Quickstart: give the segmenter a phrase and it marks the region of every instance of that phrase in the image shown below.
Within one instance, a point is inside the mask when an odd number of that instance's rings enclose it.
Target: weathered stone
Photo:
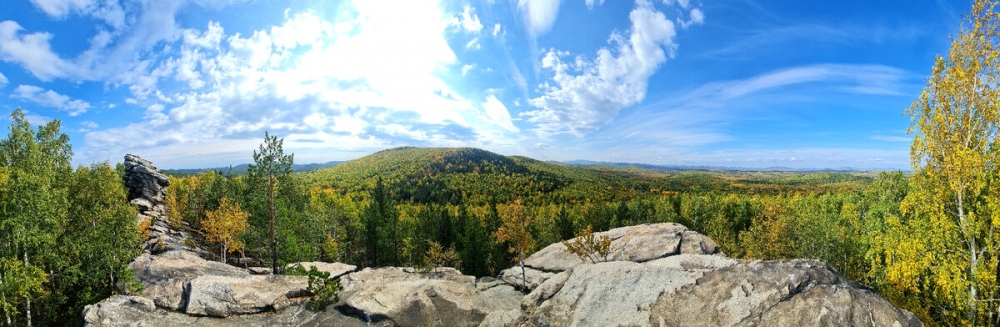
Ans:
[[[475,287],[475,279],[471,276],[463,276],[454,269],[428,273],[408,272],[402,268],[391,268],[368,269],[346,275],[341,278],[345,286],[343,294],[344,306],[364,317],[376,317],[400,326],[478,326],[490,313],[516,310],[518,301],[522,295],[508,286],[498,286],[481,293]]]
[[[678,254],[682,253],[695,254],[721,254],[713,241],[705,236],[689,230],[682,225],[674,223],[661,223],[657,224],[648,224],[616,228],[605,232],[595,233],[597,237],[605,236],[612,239],[608,261],[622,261],[643,262]],[[545,271],[562,271],[583,263],[588,263],[573,254],[566,252],[566,247],[560,243],[554,243],[528,257],[525,261],[525,265]]]
[[[173,279],[185,279],[190,280],[200,276],[248,277],[249,273],[243,269],[218,262],[206,260],[189,251],[171,251],[157,255],[143,254],[136,258],[129,266],[132,270],[137,280],[147,285],[154,285],[168,282]]]
[[[123,178],[125,185],[129,191],[129,199],[144,198],[151,201],[156,200],[163,200],[165,193],[164,187],[169,186],[169,178],[158,170],[151,162],[131,154],[126,154],[124,164],[126,172]]]
[[[156,312],[156,307],[152,300],[135,296],[115,295],[96,304],[86,306],[82,314],[87,325],[92,326],[156,326],[155,320],[145,318],[152,315]]]
[[[357,269],[357,266],[337,262],[333,263],[321,262],[300,262],[287,265],[285,269],[289,269],[297,264],[301,265],[308,271],[311,267],[315,266],[318,271],[331,273],[329,279],[333,279],[354,271]]]
[[[148,161],[132,154],[127,154],[124,159],[125,172],[123,179],[128,190],[128,198],[131,204],[136,207],[139,226],[146,225],[149,233],[142,245],[143,252],[154,254],[178,250],[186,250],[195,252],[204,257],[210,257],[215,256],[203,249],[189,246],[194,242],[186,242],[190,239],[200,237],[188,232],[182,227],[171,226],[167,218],[169,210],[165,203],[166,195],[166,189],[169,185],[169,178],[161,172]]]
[[[131,204],[136,206],[138,210],[143,212],[151,210],[153,208],[153,204],[148,200],[144,198],[135,198],[130,201],[130,205]]]
[[[308,278],[303,276],[291,276],[273,275],[267,276],[229,277],[223,276],[201,276],[191,281],[189,288],[189,298],[187,302],[186,311],[189,315],[227,317],[232,315],[279,311],[289,306],[291,299],[307,296]]]
[[[817,326],[875,325],[882,326],[921,326],[920,322],[910,313],[895,307],[869,290],[838,275],[825,263],[808,260],[789,260],[765,262],[736,260],[718,256],[681,254],[643,263],[620,261],[578,266],[552,277],[522,300],[522,315],[514,325],[549,326],[591,325],[608,326]]]
[[[167,252],[157,255],[145,253],[136,258],[129,266],[133,271],[135,277],[144,287],[143,296],[152,300],[157,306],[174,310],[182,310],[187,306],[189,293],[189,282],[201,276],[221,276],[237,278],[249,277],[247,271],[242,269],[217,262],[205,260],[192,252],[180,250]]]
[[[556,274],[553,273],[545,272],[528,267],[524,267],[524,273],[522,276],[522,270],[520,266],[515,266],[502,271],[499,276],[505,282],[521,289],[532,290],[549,278]],[[527,282],[525,285],[525,278]]]
[[[661,297],[652,305],[650,325],[659,326],[693,325],[736,326],[921,326],[920,322],[909,312],[895,307],[866,287],[850,281],[837,274],[833,268],[823,262],[814,260],[780,260],[776,261],[742,261],[724,268],[706,271],[696,284],[685,286],[674,295]],[[706,315],[707,311],[715,314]]]
[[[304,304],[294,304],[279,312],[266,314],[239,316],[234,316],[227,318],[203,317],[190,316],[184,313],[166,311],[162,309],[148,307],[140,297],[113,296],[94,305],[87,306],[84,310],[85,325],[89,327],[147,326],[152,327],[194,326],[215,327],[279,326],[301,326],[305,327],[336,326],[350,327],[381,326],[377,324],[370,325],[354,317],[348,316],[332,308],[324,311],[315,311],[306,309]],[[139,303],[130,303],[133,299]]]

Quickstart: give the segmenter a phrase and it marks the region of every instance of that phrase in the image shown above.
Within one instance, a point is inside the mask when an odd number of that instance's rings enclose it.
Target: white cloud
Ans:
[[[594,7],[595,3],[598,5],[603,5],[603,4],[605,0],[585,0],[585,3],[588,8],[588,9],[592,9]]]
[[[30,0],[34,5],[49,15],[56,18],[65,18],[70,12],[75,10],[79,11],[96,5],[96,1],[92,0]]]
[[[0,60],[18,63],[36,77],[43,81],[48,81],[54,78],[66,77],[73,74],[73,67],[51,51],[49,44],[52,35],[45,32],[20,35],[23,28],[14,21],[2,21],[0,25]]]
[[[475,65],[473,64],[465,64],[467,65],[463,65],[461,70],[463,76],[467,75],[467,73],[473,69]]]
[[[561,0],[518,0],[517,8],[522,16],[522,20],[527,24],[530,34],[534,37],[547,33],[551,28],[555,21],[558,15]]]
[[[467,43],[465,47],[467,49],[476,50],[480,50],[481,48],[478,37],[474,38],[468,42]]]
[[[705,16],[703,12],[697,8],[691,9],[689,16],[691,20],[685,21],[681,21],[682,28],[686,28],[693,25],[700,25],[704,23]]]
[[[96,0],[30,0],[33,4],[51,17],[58,19],[65,19],[72,13],[74,13],[91,16],[103,20],[108,24],[114,27],[120,27],[124,24],[125,16],[124,11],[117,0],[104,0],[100,2]]]
[[[892,95],[899,95],[904,84],[913,74],[893,67],[877,65],[822,64],[790,68],[767,73],[745,80],[707,86],[719,89],[718,96],[726,98],[734,98],[761,91],[796,84],[822,82],[837,82],[836,89],[845,92],[861,94]]]
[[[681,8],[687,8],[689,4],[689,0],[663,0],[664,4],[669,6],[674,4],[675,1]]]
[[[78,132],[85,133],[93,130],[98,128],[99,126],[98,124],[92,121],[84,121],[79,123],[82,127],[78,130]]]
[[[500,35],[502,26],[498,23],[496,23],[493,28],[492,34],[494,37],[498,37]]]
[[[531,104],[540,109],[524,113],[530,122],[536,123],[540,134],[568,133],[579,136],[589,133],[612,119],[622,108],[636,104],[645,98],[648,80],[673,51],[676,46],[674,40],[676,33],[672,22],[646,2],[638,1],[638,6],[629,14],[632,25],[628,38],[616,32],[610,36],[611,49],[601,48],[592,61],[580,56],[568,62],[562,60],[570,54],[552,49],[547,51],[542,61],[542,67],[552,72],[552,80],[538,85],[544,94],[530,100]]]
[[[11,97],[34,102],[44,106],[56,108],[67,112],[71,116],[75,116],[86,112],[92,105],[82,100],[76,99],[72,99],[68,96],[57,93],[51,90],[45,90],[39,87],[30,85],[19,85],[14,91]]]
[[[511,117],[509,112],[505,105],[501,102],[493,95],[489,95],[483,105],[483,109],[492,122],[509,131],[516,133],[521,131],[517,127],[513,125]]]
[[[448,42],[446,30],[455,25],[453,17],[444,16],[437,4],[414,1],[363,1],[345,4],[344,13],[331,21],[316,12],[286,13],[284,23],[243,34],[226,34],[222,24],[212,22],[203,30],[183,30],[177,33],[176,42],[166,44],[176,49],[162,56],[156,65],[137,65],[126,85],[133,89],[134,97],[126,99],[127,103],[147,107],[145,120],[128,126],[86,133],[83,156],[101,158],[111,155],[108,151],[129,151],[155,153],[163,159],[203,157],[223,147],[212,140],[232,141],[223,148],[253,150],[265,130],[288,138],[287,149],[316,148],[318,141],[369,150],[396,145],[475,146],[499,139],[495,132],[504,130],[493,119],[504,121],[495,109],[492,117],[485,108],[478,108],[451,89],[441,78],[442,72],[467,73],[473,66],[460,65]],[[463,30],[483,28],[470,7]],[[182,82],[180,88],[163,87],[166,78]]]
[[[9,81],[1,72],[0,75],[0,88],[4,87],[5,85],[9,83]]]
[[[48,122],[52,120],[52,118],[32,113],[32,112],[25,110],[25,119],[31,124],[37,126],[45,125]]]
[[[463,29],[469,32],[478,33],[483,27],[478,16],[477,16],[473,7],[466,5],[462,14],[459,21]]]

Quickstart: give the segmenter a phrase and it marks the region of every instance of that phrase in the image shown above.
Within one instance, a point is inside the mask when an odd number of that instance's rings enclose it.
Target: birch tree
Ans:
[[[997,173],[998,150],[997,133],[1000,128],[1000,70],[1000,33],[1000,20],[995,10],[997,1],[975,0],[958,34],[953,37],[947,56],[937,56],[929,81],[918,99],[906,112],[912,117],[909,132],[914,135],[911,151],[911,164],[916,172],[913,181],[913,190],[901,205],[902,213],[908,217],[892,223],[902,227],[911,226],[910,231],[927,231],[922,235],[895,234],[909,238],[910,248],[926,250],[933,265],[914,265],[906,260],[889,260],[887,278],[920,277],[924,280],[906,284],[931,300],[930,318],[947,323],[973,324],[1000,323],[996,296],[999,244],[996,236],[1000,222],[987,204],[996,201],[989,188]]]

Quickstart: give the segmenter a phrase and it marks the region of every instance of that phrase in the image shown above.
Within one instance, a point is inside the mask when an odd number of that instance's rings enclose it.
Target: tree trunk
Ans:
[[[522,276],[523,288],[525,289],[529,289],[529,285],[527,284],[525,267],[523,257],[523,252],[522,252],[520,253],[519,254],[519,261],[522,272]]]
[[[10,313],[5,310],[5,312],[4,310],[7,326],[12,326],[12,323]],[[4,294],[0,292],[0,303],[4,308],[7,304],[6,299]],[[0,288],[2,288],[3,284],[3,275],[1,270],[0,272]]]
[[[25,309],[26,307],[26,318],[27,326],[32,326],[31,315],[31,300],[30,296],[26,296]],[[28,264],[27,251],[23,252],[23,258],[25,267],[27,270]]]
[[[226,248],[225,243],[221,243],[223,244],[220,244],[221,251],[220,256],[222,264],[223,263],[227,263],[226,258]]]
[[[975,323],[977,314],[976,310],[978,299],[975,271],[978,261],[977,247],[974,235],[970,235],[965,221],[964,208],[964,201],[962,193],[959,191],[957,195],[959,223],[961,229],[964,234],[969,246],[970,258],[969,266],[967,271],[969,282],[969,298],[967,303],[969,310],[967,317],[971,323]]]
[[[274,187],[273,162],[269,161],[268,179],[269,181],[269,198],[271,222],[270,227],[270,244],[272,267],[272,274],[276,274],[278,273],[276,261],[277,258],[276,253],[275,228],[275,218],[274,193]]]

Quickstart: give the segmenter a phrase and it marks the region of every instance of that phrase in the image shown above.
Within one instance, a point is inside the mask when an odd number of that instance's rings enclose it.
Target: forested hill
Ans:
[[[401,147],[382,151],[335,166],[306,172],[301,175],[308,186],[330,188],[346,193],[366,193],[380,177],[393,193],[392,197],[398,201],[417,203],[460,204],[481,205],[491,203],[503,203],[518,199],[539,203],[585,201],[606,201],[630,198],[641,194],[709,191],[740,192],[750,194],[774,194],[790,192],[817,193],[847,189],[869,182],[872,178],[862,173],[738,172],[664,172],[632,166],[574,165],[546,162],[519,156],[505,156],[476,148],[427,148]]]

